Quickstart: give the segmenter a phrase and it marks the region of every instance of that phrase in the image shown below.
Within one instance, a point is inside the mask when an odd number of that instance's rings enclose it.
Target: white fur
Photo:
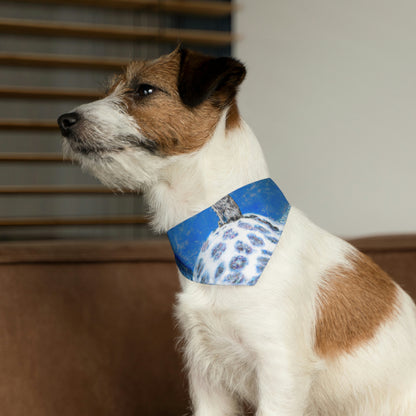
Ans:
[[[125,189],[136,190],[151,186],[156,177],[155,173],[169,161],[149,154],[145,149],[141,149],[119,138],[133,136],[140,140],[145,141],[136,122],[134,118],[128,114],[116,88],[111,95],[103,99],[77,107],[76,111],[87,121],[82,131],[82,138],[85,143],[98,148],[108,148],[109,151],[95,156],[90,153],[87,157],[71,148],[73,141],[63,140],[63,151],[66,156],[81,163],[82,167],[92,173],[107,186],[121,190]],[[124,151],[110,151],[114,147],[123,147]]]
[[[254,287],[232,287],[210,286],[191,282],[180,275],[182,291],[178,296],[176,314],[183,332],[183,348],[189,376],[191,397],[195,416],[229,416],[238,414],[241,400],[248,401],[256,410],[258,416],[416,416],[416,324],[414,303],[399,289],[399,314],[380,328],[375,337],[349,354],[343,354],[332,360],[319,357],[314,349],[317,292],[325,271],[337,265],[348,262],[347,255],[354,250],[350,245],[315,226],[297,208],[292,208],[280,242],[261,278]],[[246,184],[269,176],[263,154],[255,137],[245,122],[228,132],[223,115],[210,141],[197,152],[180,156],[160,157],[134,147],[102,156],[98,159],[77,155],[77,159],[108,185],[143,190],[150,208],[154,229],[162,232],[211,205],[228,193]],[[81,108],[93,117],[102,117],[112,125],[106,134],[109,143],[118,128],[140,130],[121,112],[112,115],[107,101]]]

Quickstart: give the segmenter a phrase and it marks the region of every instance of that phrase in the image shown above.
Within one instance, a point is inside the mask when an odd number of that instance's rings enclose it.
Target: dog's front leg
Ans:
[[[207,380],[199,374],[199,372],[191,369],[189,376],[189,384],[194,416],[235,416],[239,414],[240,409],[238,403],[232,396],[232,395],[224,390],[219,383],[215,384]]]
[[[263,355],[260,359],[256,370],[257,378],[257,409],[256,416],[306,416],[311,378],[307,371],[308,366],[302,365],[300,357],[287,350],[281,350],[276,355],[276,350],[267,352],[263,351]]]

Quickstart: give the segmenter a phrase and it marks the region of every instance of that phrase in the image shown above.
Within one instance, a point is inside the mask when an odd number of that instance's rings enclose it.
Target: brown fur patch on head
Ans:
[[[318,303],[319,307],[317,313],[315,349],[319,355],[332,358],[342,353],[351,353],[353,349],[372,339],[379,327],[394,316],[396,310],[397,288],[391,278],[366,256],[358,252],[350,260],[350,266],[339,266],[332,269],[327,272],[322,286],[318,294]]]
[[[226,127],[229,131],[240,126],[241,120],[239,110],[235,99],[234,99],[231,104],[228,110],[226,121]]]
[[[212,135],[220,119],[224,107],[218,106],[218,96],[215,100],[209,97],[196,106],[191,107],[185,104],[180,94],[178,85],[182,62],[182,51],[178,49],[172,53],[153,61],[144,61],[132,62],[127,68],[124,75],[116,80],[110,90],[112,94],[120,95],[129,114],[134,117],[140,129],[140,133],[159,155],[172,155],[192,152],[202,147]],[[154,86],[153,94],[141,98],[136,92],[139,87],[145,85]],[[235,105],[231,119],[231,123],[234,127],[237,123],[238,111]]]

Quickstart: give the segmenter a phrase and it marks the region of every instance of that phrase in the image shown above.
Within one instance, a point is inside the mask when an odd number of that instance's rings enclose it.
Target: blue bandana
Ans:
[[[278,243],[288,216],[290,205],[276,184],[269,178],[254,182],[238,189],[226,196],[210,207],[188,219],[169,230],[167,234],[174,252],[177,265],[182,274],[191,281],[207,284],[218,285],[255,285],[260,277]]]

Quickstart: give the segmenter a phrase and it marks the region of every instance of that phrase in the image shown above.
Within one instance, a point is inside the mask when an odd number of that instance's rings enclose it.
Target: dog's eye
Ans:
[[[152,94],[156,91],[156,87],[154,87],[148,84],[140,84],[134,91],[134,95],[137,97],[144,97],[148,96]]]

